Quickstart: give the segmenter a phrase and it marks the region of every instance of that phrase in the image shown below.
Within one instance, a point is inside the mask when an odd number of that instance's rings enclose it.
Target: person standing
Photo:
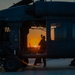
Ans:
[[[40,48],[39,53],[42,54],[46,54],[46,45],[45,36],[41,35],[41,39],[42,38],[40,41],[38,45],[40,46]],[[41,58],[37,57],[39,58],[36,58],[34,65],[36,65],[38,63],[38,59],[41,63]],[[45,68],[46,66],[46,57],[44,57],[46,56],[42,57],[44,65]]]

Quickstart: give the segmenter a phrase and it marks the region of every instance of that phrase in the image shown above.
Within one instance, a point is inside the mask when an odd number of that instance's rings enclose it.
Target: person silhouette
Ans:
[[[41,39],[42,38],[39,43],[38,46],[39,44],[40,48],[39,53],[41,54],[45,54],[46,52],[46,45],[45,36],[41,35]],[[39,62],[41,62],[41,57],[37,57],[34,64],[35,65]],[[44,57],[42,57],[44,65],[45,68],[46,66],[46,58]]]

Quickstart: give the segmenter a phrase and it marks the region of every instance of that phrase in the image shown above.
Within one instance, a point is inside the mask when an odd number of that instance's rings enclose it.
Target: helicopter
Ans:
[[[38,1],[34,2],[31,0],[23,0],[18,3],[17,3],[10,7],[4,10],[1,10],[0,13],[0,60],[3,65],[4,69],[9,72],[12,71],[16,71],[22,67],[26,67],[28,63],[28,58],[33,58],[38,56],[38,57],[55,58],[75,58],[75,6],[75,2],[47,2],[43,0]],[[47,37],[46,46],[46,54],[28,54],[27,51],[27,36],[31,27],[31,26],[35,26],[39,27],[41,25],[42,27],[46,27],[46,39]],[[75,59],[71,62],[71,65],[75,65]],[[51,35],[54,35],[54,39],[50,38],[53,36]],[[54,31],[53,34],[51,33],[52,29]]]

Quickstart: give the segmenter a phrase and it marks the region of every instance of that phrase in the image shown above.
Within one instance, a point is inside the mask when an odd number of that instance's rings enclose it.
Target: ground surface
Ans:
[[[25,69],[18,71],[20,72],[0,72],[0,75],[75,75],[75,67],[71,66],[67,66],[70,64],[71,60],[74,60],[72,59],[46,59],[47,65],[44,69],[43,66],[43,62],[42,64],[38,64],[38,66],[34,66],[33,64],[34,64],[35,59],[29,59],[29,65],[26,69],[24,68]]]

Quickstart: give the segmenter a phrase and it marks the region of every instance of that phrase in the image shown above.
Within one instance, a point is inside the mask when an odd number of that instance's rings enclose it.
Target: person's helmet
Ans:
[[[41,38],[45,39],[45,36],[41,35]]]

